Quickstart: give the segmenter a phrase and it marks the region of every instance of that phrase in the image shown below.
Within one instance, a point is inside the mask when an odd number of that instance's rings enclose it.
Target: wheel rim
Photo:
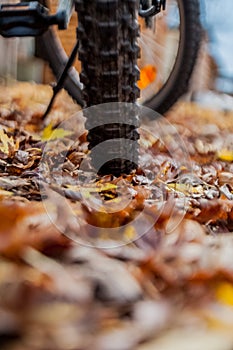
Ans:
[[[155,26],[156,33],[153,33],[151,29],[142,28],[140,40],[141,52],[141,58],[139,61],[139,67],[141,72],[141,76],[144,75],[143,67],[155,68],[156,74],[153,81],[148,81],[148,85],[141,89],[141,93],[140,104],[148,104],[150,100],[156,98],[161,101],[167,93],[177,76],[183,54],[185,35],[184,11],[182,1],[178,0],[167,0],[167,9],[156,16],[156,28]]]

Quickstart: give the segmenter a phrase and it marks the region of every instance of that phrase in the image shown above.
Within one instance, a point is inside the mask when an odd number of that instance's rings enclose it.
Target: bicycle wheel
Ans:
[[[139,43],[141,51],[141,58],[139,62],[141,77],[139,84],[141,91],[140,103],[161,113],[165,113],[188,88],[188,84],[197,57],[199,45],[201,40],[201,34],[199,16],[199,0],[167,0],[167,6],[166,10],[157,15],[155,29],[147,29],[141,20],[141,37]],[[37,39],[38,47],[38,55],[48,61],[53,72],[56,78],[58,78],[67,60],[67,53],[63,47],[65,40],[63,37],[63,32],[59,32],[51,27],[41,38]],[[65,88],[74,99],[83,107],[82,88],[79,78],[80,65],[77,62],[76,69],[71,69],[65,83]],[[56,7],[58,1],[46,0],[41,0],[41,2],[46,3],[48,7]],[[75,33],[74,30],[69,34],[69,41],[72,36],[75,41]],[[141,81],[143,76],[146,77],[145,81]],[[72,21],[77,20],[73,17]]]

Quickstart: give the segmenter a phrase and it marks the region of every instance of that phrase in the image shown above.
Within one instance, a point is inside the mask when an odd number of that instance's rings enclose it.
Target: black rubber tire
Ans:
[[[87,119],[86,123],[87,135],[92,163],[100,175],[111,174],[117,176],[126,173],[131,173],[138,165],[138,141],[139,135],[137,129],[139,125],[139,112],[136,101],[139,96],[139,91],[137,84],[139,77],[139,71],[137,65],[140,50],[137,44],[137,38],[139,34],[139,27],[137,21],[138,0],[76,0],[76,8],[78,15],[78,23],[77,34],[79,41],[78,57],[81,63],[81,70],[80,79],[84,85],[83,94],[86,107],[110,103],[107,107],[94,109],[94,113],[88,109],[84,109],[84,115]]]
[[[177,0],[180,9],[181,25],[180,35],[181,33],[179,48],[176,61],[173,69],[167,81],[160,91],[153,96],[150,100],[145,101],[144,105],[160,113],[164,113],[187,91],[189,82],[196,60],[201,40],[202,33],[201,28],[199,15],[200,9],[199,0]],[[38,55],[48,61],[53,72],[56,78],[60,78],[59,77],[67,59],[67,56],[59,40],[51,27],[43,36],[37,39]],[[65,82],[65,88],[74,99],[83,107],[84,104],[81,91],[82,87],[79,80],[79,76],[75,69],[71,69]],[[45,3],[49,0],[41,0],[41,2]]]

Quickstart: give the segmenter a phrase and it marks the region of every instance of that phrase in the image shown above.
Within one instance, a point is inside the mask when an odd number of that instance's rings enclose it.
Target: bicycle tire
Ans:
[[[197,57],[202,35],[200,20],[199,0],[176,0],[179,7],[181,23],[180,30],[180,40],[176,60],[170,75],[168,79],[159,91],[150,98],[143,102],[144,105],[163,114],[187,91],[189,82]],[[50,29],[41,37],[37,39],[37,44],[39,56],[48,61],[51,68],[57,80],[58,79],[67,60],[67,55],[64,50],[59,39],[52,28],[48,28]],[[82,86],[80,82],[78,73],[74,68],[69,71],[64,87],[73,98],[82,106],[84,106],[84,102],[82,96]],[[49,0],[40,0],[45,4]]]
[[[78,13],[78,23],[77,34],[79,41],[78,57],[81,64],[81,70],[80,79],[84,85],[83,94],[85,101],[84,115],[87,119],[85,125],[88,131],[87,140],[89,144],[91,162],[99,174],[112,174],[116,176],[126,173],[131,173],[138,165],[138,143],[139,135],[137,129],[139,125],[139,110],[136,104],[139,93],[137,82],[139,78],[139,71],[137,65],[139,54],[139,48],[137,44],[137,38],[139,34],[139,28],[136,18],[137,14],[138,0],[95,0],[89,1],[77,0],[75,6]],[[100,107],[94,109],[95,113],[89,111],[88,107],[100,105]],[[101,109],[101,105],[108,103],[107,107]]]

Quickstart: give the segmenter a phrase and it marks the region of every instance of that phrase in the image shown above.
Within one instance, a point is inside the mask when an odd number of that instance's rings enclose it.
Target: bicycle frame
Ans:
[[[146,18],[154,16],[160,12],[162,10],[160,9],[165,10],[166,6],[166,0],[151,0],[153,1],[147,0],[140,0],[139,12],[139,16],[143,17],[141,18]]]
[[[0,34],[4,37],[13,37],[36,36],[43,34],[52,25],[57,25],[60,30],[67,29],[69,22],[75,3],[77,0],[60,0],[59,3],[56,14],[50,16],[48,9],[37,1],[31,1],[27,2],[25,1],[14,4],[0,4]],[[139,0],[139,15],[144,18],[147,18],[155,15],[161,11],[161,9],[165,9],[166,0]]]
[[[22,2],[14,4],[0,4],[0,34],[4,37],[14,37],[37,36],[42,34],[48,30],[49,26],[54,25],[58,25],[59,30],[67,29],[74,5],[74,0],[60,0],[56,14],[50,16],[48,9],[40,4],[38,1]]]

